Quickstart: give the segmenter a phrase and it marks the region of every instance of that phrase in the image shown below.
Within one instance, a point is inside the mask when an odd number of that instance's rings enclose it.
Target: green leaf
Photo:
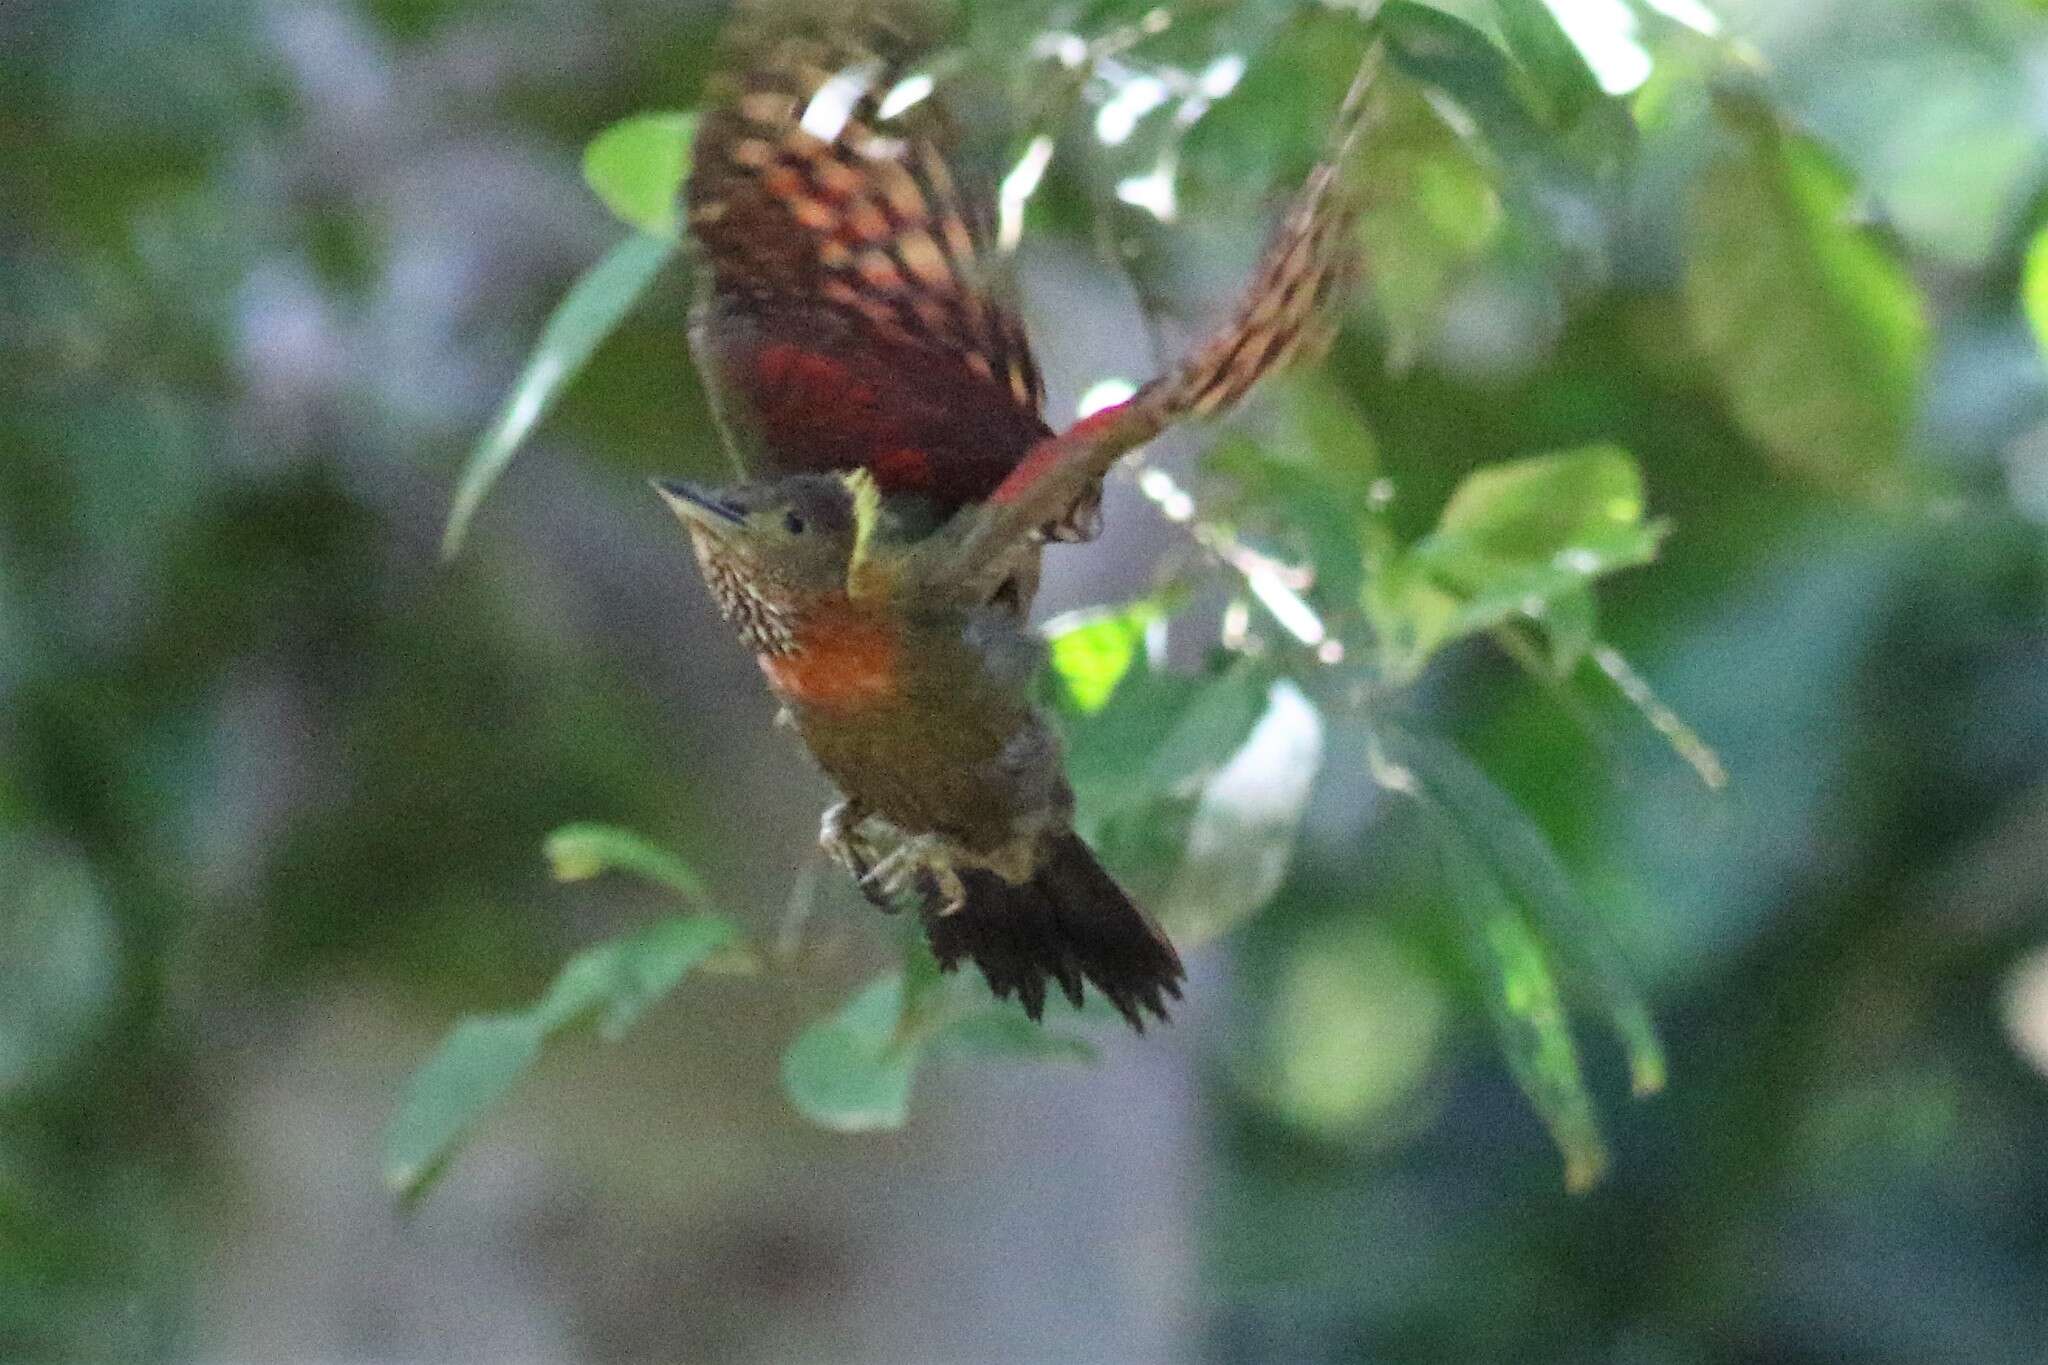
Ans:
[[[1165,615],[1157,602],[1141,601],[1118,608],[1069,613],[1047,624],[1051,669],[1068,704],[1081,714],[1092,715],[1104,707],[1142,649],[1146,632]]]
[[[1398,372],[1412,368],[1439,335],[1448,301],[1472,278],[1501,243],[1508,220],[1493,169],[1483,163],[1476,149],[1455,133],[1414,81],[1387,81],[1375,93],[1375,119],[1357,153],[1361,241],[1373,266],[1364,282],[1387,335],[1388,364]]]
[[[1502,50],[1471,24],[1434,8],[1404,0],[1388,0],[1379,11],[1377,24],[1386,41],[1389,57],[1400,71],[1449,97],[1478,123],[1490,142],[1512,153],[1540,153],[1550,139],[1531,107],[1528,83]]]
[[[894,971],[872,982],[841,1010],[808,1026],[785,1053],[781,1072],[784,1091],[796,1109],[813,1122],[834,1131],[855,1132],[898,1129],[906,1122],[914,1072],[923,1050],[922,1038],[905,1036],[900,1026],[904,1015],[904,976]]]
[[[1187,705],[1174,717],[1172,725],[1142,759],[1141,777],[1133,786],[1162,795],[1189,793],[1206,784],[1215,772],[1238,754],[1269,707],[1269,684],[1258,670],[1238,666],[1198,681]]]
[[[1264,709],[1231,758],[1204,781],[1183,841],[1177,869],[1162,893],[1149,898],[1153,909],[1184,949],[1218,937],[1262,908],[1279,889],[1291,865],[1300,825],[1324,757],[1325,728],[1320,712],[1293,682],[1281,679],[1268,688]]]
[[[2048,358],[2048,227],[2044,227],[2033,238],[2026,254],[2021,290],[2022,306],[2044,355]]]
[[[1599,1011],[1621,1042],[1628,1060],[1632,1090],[1641,1097],[1659,1092],[1666,1082],[1666,1063],[1649,1009],[1635,988],[1632,973],[1610,934],[1588,908],[1542,829],[1458,747],[1425,735],[1395,732],[1383,739],[1396,761],[1411,770],[1459,826],[1521,908],[1534,920],[1546,949],[1553,955],[1573,994]]]
[[[1328,614],[1349,613],[1363,580],[1367,520],[1374,510],[1378,454],[1376,444],[1353,395],[1325,376],[1297,374],[1279,388],[1285,425],[1271,436],[1255,440],[1241,435],[1225,435],[1203,456],[1203,472],[1228,483],[1234,496],[1220,499],[1203,490],[1203,504],[1211,517],[1224,516],[1239,539],[1282,562],[1307,564],[1314,574],[1305,595],[1311,606]]]
[[[655,112],[627,118],[605,130],[589,143],[582,158],[585,181],[601,201],[621,220],[645,233],[674,242],[679,237],[679,198],[688,169],[697,116],[686,112]]]
[[[1545,104],[1549,122],[1555,128],[1568,129],[1588,111],[1609,101],[1585,58],[1544,0],[1494,0],[1493,8],[1510,49],[1533,78],[1534,88]]]
[[[439,1177],[468,1132],[482,1114],[499,1102],[539,1057],[545,1035],[527,1015],[471,1016],[460,1020],[428,1060],[414,1071],[384,1138],[383,1168],[386,1184],[409,1204],[423,1197]]]
[[[1607,94],[1580,44],[1561,21],[1556,7],[1545,0],[1493,0],[1509,48],[1528,74],[1532,98],[1547,125],[1561,136],[1558,141],[1568,160],[1609,178],[1632,163],[1640,143],[1640,134],[1630,102]],[[1587,24],[1599,26],[1601,19],[1581,13]]]
[[[1103,714],[1069,730],[1069,752],[1081,829],[1136,900],[1151,909],[1184,949],[1224,932],[1270,901],[1291,864],[1297,831],[1323,758],[1324,724],[1316,706],[1292,683],[1243,664],[1205,678],[1148,674],[1141,665]]]
[[[1432,534],[1386,561],[1366,586],[1365,606],[1381,639],[1385,669],[1393,679],[1412,679],[1442,645],[1524,615],[1544,627],[1561,670],[1592,642],[1591,602],[1584,588],[1594,578],[1653,560],[1666,526],[1644,520],[1644,493],[1637,465],[1625,451],[1603,446],[1507,462],[1474,472],[1459,484]]]
[[[706,888],[696,873],[675,855],[627,829],[595,823],[579,823],[558,828],[546,839],[545,852],[555,878],[563,882],[588,880],[608,872],[624,872],[669,888],[694,901],[703,902],[710,900]]]
[[[1650,1015],[1604,930],[1590,915],[1540,828],[1453,745],[1382,726],[1373,737],[1374,776],[1381,786],[1412,798],[1440,855],[1450,898],[1464,924],[1463,944],[1486,985],[1487,1001],[1511,1069],[1566,1157],[1567,1183],[1574,1191],[1589,1187],[1603,1172],[1607,1156],[1565,1016],[1563,986],[1599,1010],[1624,1044],[1635,1094],[1654,1094],[1665,1082],[1665,1061]]]
[[[118,999],[123,951],[117,925],[89,863],[53,842],[0,830],[0,885],[5,885],[5,910],[0,912],[0,1101],[58,1070],[59,1063],[90,1038]]]
[[[458,555],[478,508],[509,462],[565,388],[624,317],[675,251],[675,243],[639,233],[621,242],[577,281],[546,322],[541,336],[494,422],[474,447],[462,473],[443,540],[444,559]]]
[[[1609,1157],[1565,1017],[1562,999],[1540,944],[1455,824],[1426,804],[1426,822],[1438,846],[1450,898],[1466,924],[1465,947],[1487,986],[1486,997],[1510,1070],[1545,1124],[1565,1161],[1566,1188],[1579,1193],[1594,1187],[1605,1173]]]
[[[934,1049],[948,1055],[962,1055],[980,1058],[1082,1062],[1092,1064],[1100,1060],[1099,1049],[1089,1041],[1031,1021],[1010,1003],[989,1006],[952,1020],[932,1038]]]
[[[1696,182],[1688,213],[1684,296],[1691,332],[1743,427],[1785,468],[1839,490],[1879,495],[1899,491],[1912,435],[1928,338],[1923,303],[1908,273],[1874,235],[1854,224],[1850,183],[1813,142],[1785,131],[1759,99],[1723,90],[1716,108],[1734,136]]]
[[[670,993],[688,972],[738,936],[733,924],[721,917],[700,914],[665,918],[627,936],[588,948],[570,960],[533,1014],[550,1034],[598,1013],[600,1035],[615,1042],[653,1005]]]
[[[689,971],[737,936],[731,923],[713,915],[667,917],[631,934],[583,950],[566,964],[542,999],[526,1011],[462,1018],[428,1061],[414,1072],[384,1138],[383,1166],[386,1183],[409,1203],[423,1197],[475,1124],[537,1060],[547,1042],[569,1028],[595,1018],[606,1040],[618,1039],[653,1004],[668,995]]]
[[[1547,664],[1551,676],[1558,678],[1569,677],[1576,665],[1597,647],[1597,608],[1592,591],[1584,585],[1551,593],[1544,602],[1541,619],[1542,628],[1550,646]]]
[[[1193,797],[1203,781],[1237,751],[1264,709],[1267,684],[1255,669],[1240,664],[1201,677],[1154,671],[1139,651],[1110,700],[1091,715],[1067,717],[1069,777],[1084,819],[1093,827],[1178,795]]]

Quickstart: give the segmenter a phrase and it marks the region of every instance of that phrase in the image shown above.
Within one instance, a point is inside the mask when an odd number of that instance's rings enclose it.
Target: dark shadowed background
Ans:
[[[777,1087],[784,1043],[889,959],[894,931],[835,888],[815,910],[813,967],[785,984],[695,978],[616,1045],[579,1035],[548,1056],[409,1217],[382,1183],[379,1140],[407,1078],[457,1015],[529,1002],[570,952],[665,908],[661,894],[621,878],[554,884],[540,844],[574,820],[629,825],[686,857],[727,915],[772,938],[827,797],[712,609],[645,477],[724,469],[683,344],[687,272],[672,268],[597,355],[485,504],[459,560],[438,558],[453,483],[556,300],[624,231],[581,183],[581,146],[620,117],[695,100],[722,7],[686,0],[15,0],[0,7],[0,1357],[385,1360],[2034,1360],[2048,1346],[2048,375],[2019,299],[2027,247],[2048,221],[2048,9],[2018,0],[1557,1],[1551,5],[1643,130],[1626,177],[1587,181],[1598,148],[1506,149],[1452,99],[1381,181],[1372,288],[1314,381],[1264,397],[1231,439],[1285,444],[1310,394],[1340,394],[1403,536],[1427,531],[1457,479],[1486,462],[1602,441],[1628,448],[1670,533],[1659,562],[1601,586],[1601,634],[1720,755],[1731,781],[1712,794],[1598,678],[1561,698],[1482,639],[1446,651],[1401,701],[1418,724],[1458,739],[1548,832],[1652,1003],[1671,1059],[1667,1093],[1633,1102],[1615,1049],[1585,1039],[1614,1163],[1598,1190],[1571,1196],[1455,948],[1443,877],[1369,776],[1364,729],[1336,713],[1285,884],[1257,916],[1196,952],[1175,1026],[1138,1039],[1096,1024],[1097,1066],[959,1060],[925,1068],[903,1131],[849,1136],[807,1125]],[[1018,274],[1058,421],[1102,378],[1142,379],[1239,277],[1271,209],[1305,166],[1359,38],[1316,6],[1185,2],[1083,92],[1027,221]],[[1846,187],[1835,215],[1893,262],[1927,328],[1898,375],[1904,416],[1866,443],[1835,440],[1870,398],[1849,332],[1871,323],[1866,262],[1712,217],[1741,107],[1808,135]],[[1043,613],[1129,598],[1190,539],[1124,478],[1101,543],[1051,557]],[[1060,49],[1030,36],[1122,32],[1148,5],[977,5],[1020,89]],[[1214,109],[1178,128],[1188,104],[1165,73],[1210,74]],[[1196,482],[1201,430],[1163,442],[1155,462]],[[1220,587],[1187,628],[1213,635]]]

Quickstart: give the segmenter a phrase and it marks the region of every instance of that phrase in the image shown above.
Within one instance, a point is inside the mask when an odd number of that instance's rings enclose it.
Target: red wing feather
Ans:
[[[957,140],[937,100],[903,84],[927,37],[904,9],[852,18],[850,8],[791,4],[748,6],[736,22],[699,131],[687,192],[688,220],[709,279],[692,335],[757,474],[865,465],[892,491],[924,491],[954,505],[984,496],[1043,434],[1041,380],[1017,316],[1005,303],[987,228],[987,197],[962,184],[951,157]]]

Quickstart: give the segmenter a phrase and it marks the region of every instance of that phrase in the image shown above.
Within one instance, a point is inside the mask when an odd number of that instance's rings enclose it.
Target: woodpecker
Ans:
[[[1050,982],[1078,1005],[1090,982],[1139,1030],[1179,995],[1184,971],[1170,942],[1108,875],[1072,827],[1072,800],[1055,737],[1027,700],[1043,649],[1024,625],[1042,541],[1093,535],[1101,481],[1116,459],[1187,414],[1220,415],[1264,376],[1321,345],[1357,268],[1354,200],[1342,176],[1378,51],[1367,54],[1321,160],[1281,220],[1234,311],[1178,364],[1129,398],[1054,435],[1042,421],[1038,369],[992,269],[981,199],[952,167],[944,111],[904,80],[927,11],[906,0],[850,20],[843,6],[772,0],[745,7],[735,24],[730,72],[714,83],[686,192],[690,229],[706,269],[691,342],[744,481],[727,489],[670,481],[657,485],[689,533],[705,580],[819,763],[847,799],[827,813],[819,839],[879,905],[915,902],[942,967],[973,959],[995,992],[1040,1017]]]
[[[917,571],[921,555],[887,520],[878,486],[865,470],[845,475],[811,474],[717,490],[674,480],[657,485],[683,524],[722,612],[751,650],[812,754],[847,799],[827,814],[822,840],[877,896],[917,900],[934,954],[946,970],[972,958],[999,997],[1017,996],[1032,1019],[1041,1016],[1049,979],[1078,1007],[1089,981],[1141,1032],[1146,1014],[1165,1020],[1165,999],[1179,996],[1184,970],[1170,941],[1105,872],[1072,825],[1073,801],[1057,739],[1028,700],[1044,647],[1008,605],[927,590]],[[900,842],[880,857],[872,831],[879,824]]]

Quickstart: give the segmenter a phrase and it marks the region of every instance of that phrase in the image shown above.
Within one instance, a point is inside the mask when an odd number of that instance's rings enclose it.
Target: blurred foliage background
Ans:
[[[893,959],[893,928],[827,893],[806,927],[811,968],[786,986],[696,978],[616,1045],[572,1040],[484,1126],[429,1201],[402,1219],[380,1179],[379,1136],[413,1070],[457,1015],[530,1003],[575,948],[645,923],[669,898],[627,879],[553,885],[540,842],[570,821],[627,824],[683,855],[730,919],[774,937],[826,797],[713,613],[644,476],[724,468],[683,345],[687,272],[666,272],[576,380],[444,567],[438,544],[456,476],[558,298],[622,233],[579,180],[583,144],[625,115],[691,105],[722,14],[690,0],[29,0],[0,22],[0,1218],[0,1358],[2022,1360],[2048,1349],[2048,905],[2048,245],[2048,10],[2017,0],[1554,3],[1588,67],[1576,85],[1502,5],[1444,5],[1519,57],[1492,67],[1407,6],[1369,154],[1371,283],[1330,360],[1224,430],[1178,433],[1113,492],[1106,538],[1050,558],[1045,612],[1139,597],[1169,575],[1192,592],[1164,650],[1183,675],[1244,618],[1209,531],[1319,569],[1381,628],[1420,620],[1394,575],[1330,566],[1331,543],[1414,544],[1463,478],[1498,461],[1604,444],[1629,450],[1666,535],[1657,562],[1600,586],[1597,650],[1560,678],[1532,634],[1452,643],[1385,699],[1309,695],[1322,763],[1249,917],[1199,952],[1177,1024],[1140,1040],[1098,1028],[1095,1065],[938,1064],[902,1131],[848,1137],[807,1126],[777,1092],[782,1045]],[[1363,48],[1358,14],[1278,1],[1149,4],[974,5],[967,61],[993,76],[975,121],[997,145],[1054,138],[1017,262],[1057,419],[1104,378],[1142,379],[1232,288]],[[1585,1037],[1613,1161],[1604,1184],[1576,1197],[1492,1037],[1446,868],[1372,752],[1383,725],[1457,742],[1545,833],[1651,1002],[1671,1061],[1667,1093],[1632,1103],[1620,1050]],[[1602,676],[1646,683],[1718,753],[1728,784],[1708,790]],[[1077,786],[1105,802],[1144,739],[1078,731]],[[1083,82],[1048,79],[1074,41],[1106,56]],[[1145,851],[1107,829],[1115,865],[1142,873]]]

